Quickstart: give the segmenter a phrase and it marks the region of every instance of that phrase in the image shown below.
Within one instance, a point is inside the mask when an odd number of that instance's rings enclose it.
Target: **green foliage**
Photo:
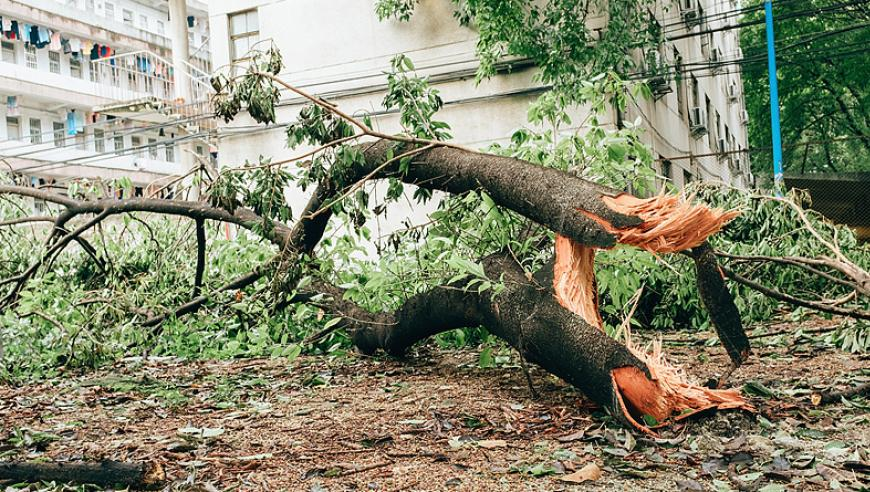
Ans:
[[[270,46],[267,50],[263,51],[252,50],[246,55],[244,68],[243,75],[231,77],[224,74],[219,74],[212,77],[211,84],[216,93],[212,101],[215,107],[215,114],[229,123],[244,107],[253,119],[259,123],[269,124],[275,122],[275,107],[280,97],[278,89],[267,74],[278,75],[283,67],[283,62],[280,54],[274,46]]]
[[[443,102],[437,90],[430,87],[426,78],[420,77],[413,73],[415,69],[411,59],[404,55],[398,55],[391,60],[391,71],[387,75],[388,88],[383,103],[386,110],[398,109],[400,113],[400,122],[406,133],[411,136],[435,140],[446,140],[450,138],[449,125],[445,122],[433,120],[433,116],[443,106]]]
[[[786,172],[799,173],[810,172],[870,171],[870,100],[868,96],[867,67],[870,62],[870,52],[863,48],[870,42],[870,31],[866,27],[870,14],[863,8],[842,9],[842,4],[836,0],[811,0],[803,2],[774,2],[773,8],[776,21],[776,42],[781,113],[781,133],[784,146],[783,167]],[[742,72],[748,114],[750,147],[767,148],[771,143],[768,80],[766,61],[765,27],[763,23],[741,28],[740,38],[745,60]],[[755,155],[752,163],[758,175],[766,175],[771,161],[769,152]],[[748,13],[740,22],[764,19],[764,9]],[[829,9],[814,15],[799,14],[809,9]],[[759,5],[762,0],[754,0],[747,5]],[[814,142],[809,146],[795,145],[803,142]]]

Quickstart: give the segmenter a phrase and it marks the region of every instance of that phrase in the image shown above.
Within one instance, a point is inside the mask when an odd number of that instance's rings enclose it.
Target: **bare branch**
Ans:
[[[778,291],[764,286],[737,273],[731,270],[726,267],[722,266],[721,269],[726,276],[736,282],[746,286],[767,296],[775,299],[795,305],[833,314],[836,314],[861,319],[870,320],[870,312],[857,309],[850,309],[842,308],[826,303],[804,300]]]
[[[58,217],[48,216],[31,216],[29,217],[23,217],[1,221],[0,222],[0,227],[22,224],[27,223],[39,222],[43,222],[54,223]]]

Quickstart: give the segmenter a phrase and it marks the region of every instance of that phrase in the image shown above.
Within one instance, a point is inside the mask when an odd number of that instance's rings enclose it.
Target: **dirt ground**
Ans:
[[[522,371],[513,356],[496,357],[497,366],[481,370],[477,350],[441,351],[428,344],[403,361],[353,355],[343,359],[301,357],[289,363],[281,359],[193,362],[170,359],[126,360],[103,370],[23,387],[0,386],[0,460],[46,459],[59,460],[104,459],[158,461],[172,480],[167,490],[414,491],[704,490],[801,490],[860,489],[870,483],[868,401],[859,398],[818,408],[809,403],[811,391],[848,387],[870,380],[868,355],[845,354],[810,339],[756,339],[755,357],[731,377],[731,383],[754,393],[759,413],[729,412],[708,414],[661,431],[659,439],[628,432],[566,384],[533,367],[530,372],[539,395],[533,399]],[[699,380],[715,376],[727,365],[721,347],[675,343],[679,340],[703,339],[703,335],[669,333],[665,350]],[[602,471],[600,478],[579,484],[565,481],[574,472],[592,464]],[[28,490],[62,490],[33,486]]]

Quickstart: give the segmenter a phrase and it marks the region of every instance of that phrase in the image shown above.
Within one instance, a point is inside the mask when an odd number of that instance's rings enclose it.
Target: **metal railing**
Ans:
[[[176,80],[181,78],[188,86],[191,101],[182,101],[186,103],[208,101],[213,90],[209,82],[210,75],[185,61],[181,68],[183,77],[178,77],[177,68],[169,61],[151,52],[145,50],[119,54],[91,61],[90,73],[91,81],[97,84],[97,91],[100,96],[117,101],[128,101],[150,99],[169,101],[177,99]]]

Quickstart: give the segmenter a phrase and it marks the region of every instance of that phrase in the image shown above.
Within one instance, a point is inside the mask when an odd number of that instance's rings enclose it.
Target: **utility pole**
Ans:
[[[776,67],[772,4],[772,0],[764,0],[765,9],[766,29],[768,64],[769,86],[770,97],[771,119],[771,125],[773,156],[774,189],[777,196],[781,196],[783,188],[782,153],[782,149],[780,129],[780,116]]]

